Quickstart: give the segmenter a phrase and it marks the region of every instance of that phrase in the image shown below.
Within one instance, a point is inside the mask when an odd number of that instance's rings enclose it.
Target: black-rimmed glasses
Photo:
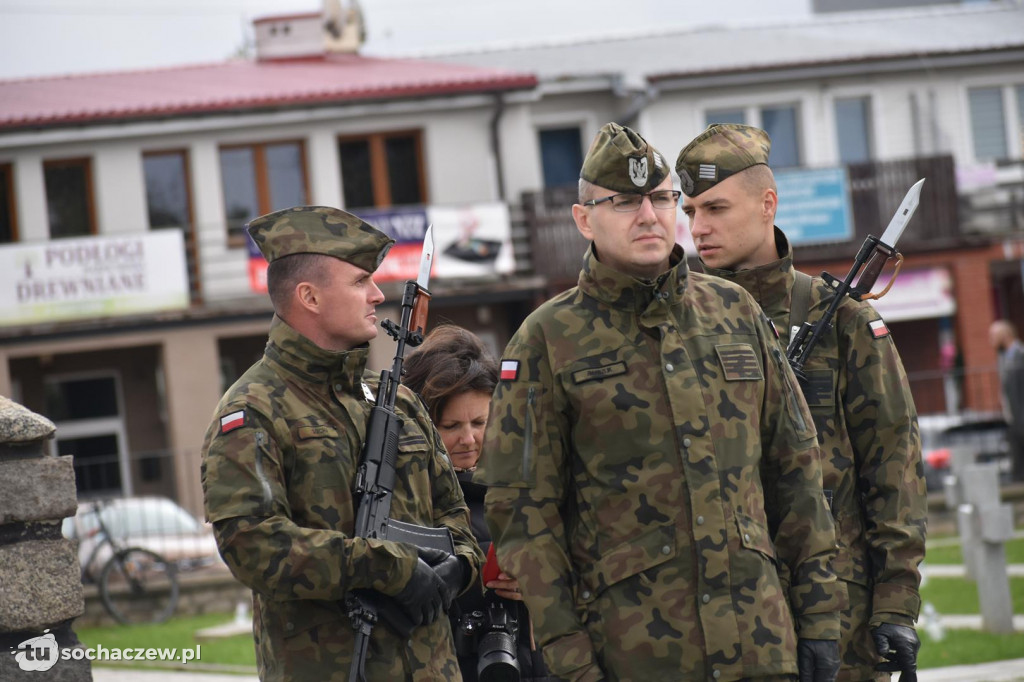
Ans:
[[[675,190],[659,190],[646,193],[622,193],[583,202],[583,206],[595,206],[609,201],[613,210],[619,212],[635,212],[639,210],[645,196],[650,199],[652,207],[657,210],[674,209],[677,205],[682,192]]]

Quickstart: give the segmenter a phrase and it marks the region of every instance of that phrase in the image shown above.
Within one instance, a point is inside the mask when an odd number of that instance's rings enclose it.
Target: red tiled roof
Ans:
[[[536,85],[535,75],[499,69],[448,64],[408,59],[383,59],[349,55],[333,55],[323,58],[263,62],[239,61],[197,66],[32,79],[0,80],[0,130],[48,127],[72,124],[92,124],[128,119],[140,119],[218,113],[227,110],[246,110],[349,103],[357,101],[398,99],[531,88]]]

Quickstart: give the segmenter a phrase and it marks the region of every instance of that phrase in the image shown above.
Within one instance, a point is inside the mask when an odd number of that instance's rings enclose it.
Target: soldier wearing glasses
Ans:
[[[800,671],[805,680],[832,681],[838,666],[839,608],[846,599],[829,566],[835,543],[833,526],[822,492],[820,460],[812,420],[789,367],[776,349],[775,334],[753,299],[739,286],[689,271],[675,239],[677,199],[666,160],[635,131],[608,123],[595,138],[581,170],[580,201],[571,210],[579,231],[591,242],[577,286],[551,299],[530,315],[505,349],[477,476],[488,488],[484,507],[502,568],[517,578],[534,622],[534,632],[551,673],[567,680],[790,680]]]

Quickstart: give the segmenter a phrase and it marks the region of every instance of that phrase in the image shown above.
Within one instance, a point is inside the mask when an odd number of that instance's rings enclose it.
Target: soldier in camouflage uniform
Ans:
[[[475,582],[483,558],[469,528],[468,510],[448,458],[424,407],[411,391],[401,386],[395,408],[402,419],[391,518],[424,526],[447,527],[452,532],[457,554],[437,556],[403,543],[352,537],[355,513],[353,482],[378,381],[364,375],[369,340],[377,336],[375,306],[385,299],[371,278],[393,241],[350,213],[326,207],[296,207],[261,217],[249,223],[248,230],[268,261],[268,289],[276,311],[264,357],[246,372],[223,396],[204,442],[202,474],[207,519],[212,522],[220,551],[234,575],[253,590],[255,643],[260,680],[347,680],[353,653],[354,631],[344,603],[350,590],[372,590],[393,599],[416,626],[409,637],[401,636],[382,621],[373,629],[365,668],[368,680],[460,680],[448,618],[438,617],[456,594]]]
[[[814,349],[806,366],[805,396],[814,420],[823,457],[824,486],[835,518],[839,551],[832,568],[848,588],[849,607],[842,612],[842,666],[840,681],[889,679],[889,674],[874,671],[877,663],[883,670],[914,669],[919,644],[913,625],[920,607],[918,564],[923,560],[926,525],[926,499],[916,412],[904,369],[886,325],[870,304],[847,297],[838,308],[833,326]],[[753,295],[781,332],[782,348],[788,343],[792,323],[800,321],[791,309],[798,276],[793,267],[791,248],[781,230],[773,226],[778,194],[767,162],[771,143],[765,131],[744,125],[722,124],[712,126],[680,151],[676,166],[684,192],[683,211],[689,216],[693,238],[706,272],[742,286]],[[806,306],[795,314],[814,324],[831,302],[833,292],[820,277],[810,278],[802,274]],[[882,663],[880,652],[895,660]]]
[[[845,599],[829,565],[835,549],[834,530],[821,487],[819,458],[812,421],[769,325],[751,297],[738,286],[690,272],[674,239],[677,196],[666,160],[633,130],[607,123],[593,142],[581,170],[580,203],[572,206],[577,228],[591,243],[577,287],[554,297],[529,316],[505,349],[477,478],[487,485],[486,513],[501,565],[519,579],[549,671],[567,680],[789,680],[798,672],[798,652],[805,680],[832,680],[838,667],[838,610]]]

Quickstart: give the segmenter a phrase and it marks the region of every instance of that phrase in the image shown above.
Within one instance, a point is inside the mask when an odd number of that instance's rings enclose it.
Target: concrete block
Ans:
[[[54,423],[45,417],[35,413],[3,396],[0,396],[0,443],[26,443],[50,438],[57,431]]]
[[[981,540],[987,543],[1004,543],[1014,537],[1014,518],[1012,506],[1005,504],[995,504],[979,507],[980,533]]]
[[[27,522],[47,520],[58,520],[74,515],[77,509],[75,475],[72,456],[13,459],[0,460],[0,525],[16,522]]]
[[[71,543],[67,539],[20,542],[0,547],[0,611],[0,632],[23,632],[40,631],[53,624],[77,617],[83,613],[84,607],[80,569],[77,555]]]

